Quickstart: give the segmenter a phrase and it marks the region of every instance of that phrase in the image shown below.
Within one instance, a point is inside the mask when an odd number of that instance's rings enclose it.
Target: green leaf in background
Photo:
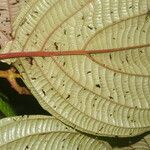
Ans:
[[[13,110],[12,106],[9,105],[7,97],[5,96],[1,93],[0,94],[0,112],[6,116],[8,117],[11,116],[15,116],[16,115],[14,110]]]

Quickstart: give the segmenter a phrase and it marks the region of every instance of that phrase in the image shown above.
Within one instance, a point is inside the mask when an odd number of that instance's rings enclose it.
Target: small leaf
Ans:
[[[9,116],[15,116],[15,112],[11,106],[9,105],[7,97],[5,96],[1,93],[0,94],[0,112],[4,114],[4,115],[8,117]]]

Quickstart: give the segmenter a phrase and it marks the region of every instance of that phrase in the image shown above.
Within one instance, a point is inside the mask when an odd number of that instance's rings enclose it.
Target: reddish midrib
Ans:
[[[47,52],[41,51],[37,51],[31,52],[33,51],[19,52],[13,52],[4,54],[0,54],[0,59],[7,59],[11,58],[24,57],[43,57],[58,56],[74,55],[78,55],[93,54],[104,53],[108,53],[120,51],[130,50],[132,49],[143,48],[150,47],[150,44],[144,44],[146,45],[141,45],[128,47],[120,48],[109,49],[95,50],[80,50],[64,51],[53,51]]]

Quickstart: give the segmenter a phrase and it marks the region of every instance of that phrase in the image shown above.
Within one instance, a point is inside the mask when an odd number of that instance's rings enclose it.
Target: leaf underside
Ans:
[[[19,11],[21,10],[22,6],[26,4],[28,0],[1,0],[0,3],[0,49],[4,47],[8,41],[9,41],[13,38],[12,36],[12,32],[13,28],[12,25],[15,19],[18,14]]]
[[[42,57],[36,58],[17,58],[14,64],[22,75],[25,83],[40,103],[42,107],[65,123],[77,129],[90,134],[113,136],[117,135],[123,137],[130,136],[134,136],[150,130],[150,48],[146,47],[131,49],[127,47],[150,44],[150,19],[149,14],[150,4],[150,0],[115,0],[64,0],[33,0],[23,9],[13,24],[13,35],[14,39],[9,47],[9,52],[46,51],[59,51],[77,50],[115,49],[111,52],[79,56],[68,56],[50,57],[46,58]],[[127,49],[123,51],[116,51],[117,48],[124,48],[125,46]]]
[[[52,117],[46,116],[22,116],[24,117],[18,116],[20,117],[15,117],[7,118],[0,120],[0,149],[6,150],[11,149],[19,150],[20,149],[24,149],[45,150],[79,150],[77,149],[84,150],[101,150],[99,149],[105,150],[109,150],[112,148],[106,142],[95,139],[89,137],[79,133],[63,124],[63,123]]]

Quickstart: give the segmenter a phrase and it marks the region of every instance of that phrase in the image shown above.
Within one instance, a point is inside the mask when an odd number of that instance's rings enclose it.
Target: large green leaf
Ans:
[[[150,130],[150,48],[148,47],[150,43],[150,19],[149,15],[150,5],[150,0],[59,0],[35,0],[22,10],[14,23],[14,29],[13,36],[16,38],[8,44],[3,53],[11,52],[46,51],[62,52],[60,51],[85,50],[102,50],[100,54],[69,56],[55,56],[47,58],[42,57],[36,58],[19,58],[15,60],[11,60],[22,75],[25,83],[39,102],[43,108],[67,124],[81,131],[98,135],[117,136],[134,136]]]
[[[86,136],[77,132],[69,127],[68,127],[56,119],[52,117],[46,116],[26,116],[20,117],[22,116],[18,117],[7,118],[0,120],[0,149],[5,150],[9,150],[7,149],[14,150],[25,150],[29,149],[34,150],[86,150],[109,150],[112,148],[106,142]]]

